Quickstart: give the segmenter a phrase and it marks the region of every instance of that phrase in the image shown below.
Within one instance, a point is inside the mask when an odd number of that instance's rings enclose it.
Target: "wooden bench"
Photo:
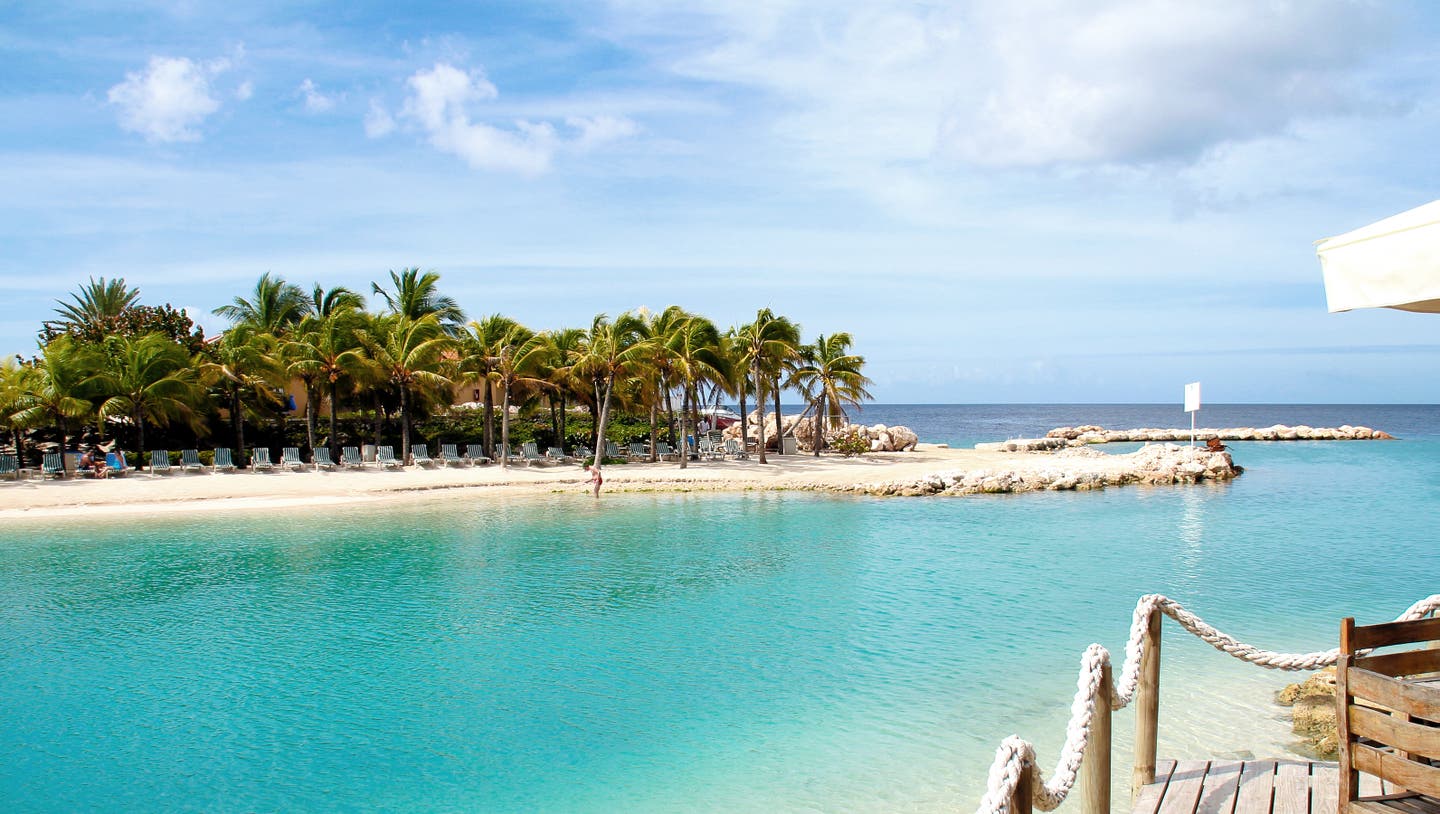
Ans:
[[[1340,653],[1337,675],[1337,721],[1339,742],[1339,814],[1440,814],[1440,648],[1440,617],[1358,627],[1350,617],[1342,622]],[[1361,786],[1361,773],[1381,779],[1387,793],[1367,796]],[[1409,649],[1381,653],[1369,651],[1409,644]]]

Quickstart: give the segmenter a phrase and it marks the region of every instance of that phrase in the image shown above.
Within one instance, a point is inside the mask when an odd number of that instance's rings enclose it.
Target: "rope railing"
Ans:
[[[1014,735],[1005,738],[997,749],[988,776],[987,789],[975,814],[1023,814],[1030,804],[1043,811],[1051,811],[1063,803],[1077,782],[1098,711],[1104,718],[1104,737],[1108,742],[1109,712],[1127,707],[1135,698],[1142,681],[1142,665],[1151,673],[1152,692],[1158,692],[1159,613],[1169,617],[1186,630],[1222,652],[1263,668],[1290,671],[1316,670],[1338,663],[1339,648],[1304,654],[1270,652],[1242,642],[1212,626],[1174,600],[1159,594],[1142,595],[1135,609],[1123,667],[1118,682],[1110,682],[1110,651],[1098,644],[1091,644],[1082,656],[1065,742],[1048,782],[1039,770],[1033,744]],[[1418,620],[1440,609],[1440,594],[1434,594],[1413,604],[1394,621]],[[1032,790],[1030,801],[1017,796],[1024,773]],[[1103,691],[1109,707],[1102,710],[1096,702]],[[1108,777],[1103,795],[1102,809],[1108,810]],[[1108,776],[1108,755],[1104,765]]]

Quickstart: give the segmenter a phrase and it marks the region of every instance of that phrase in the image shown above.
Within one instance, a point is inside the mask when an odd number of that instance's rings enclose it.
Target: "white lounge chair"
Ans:
[[[467,444],[465,456],[472,464],[479,464],[484,465],[492,463],[492,459],[486,455],[482,444]]]
[[[167,474],[171,472],[171,467],[168,450],[158,449],[150,452],[150,462],[149,467],[151,474]]]
[[[446,466],[453,465],[459,466],[474,463],[469,459],[460,455],[456,444],[442,444],[439,461]]]
[[[358,447],[350,446],[342,447],[342,464],[347,467],[359,468],[363,469],[365,464],[361,455]]]
[[[214,451],[214,462],[212,466],[212,472],[221,470],[230,471],[234,471],[236,467],[233,461],[233,457],[231,449],[227,448],[216,448]]]
[[[573,459],[569,456],[565,455],[562,448],[553,446],[546,449],[545,457],[558,464],[572,463]]]
[[[300,451],[298,447],[284,447],[282,450],[282,457],[281,466],[297,471],[304,469],[305,465],[301,457]]]
[[[318,469],[324,469],[331,470],[335,469],[336,465],[332,458],[328,447],[315,448],[312,454],[314,466]]]
[[[422,443],[413,445],[411,449],[411,453],[412,463],[417,466],[434,467],[437,461],[428,454],[428,445]]]
[[[261,447],[252,449],[251,469],[254,471],[269,471],[273,469],[274,465],[270,457],[270,449],[267,447]]]
[[[396,458],[394,453],[393,446],[389,445],[377,446],[377,463],[386,468],[392,468],[403,469],[403,462]]]

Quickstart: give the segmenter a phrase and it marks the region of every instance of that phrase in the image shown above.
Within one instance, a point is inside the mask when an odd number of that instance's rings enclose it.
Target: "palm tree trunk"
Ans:
[[[826,414],[826,394],[822,387],[819,398],[817,411],[813,420],[814,431],[812,435],[813,455],[818,458],[824,445],[824,437],[825,425],[828,421]]]
[[[603,399],[598,398],[600,394],[597,392],[597,400],[600,404],[598,417],[596,421],[596,428],[597,438],[596,447],[595,470],[599,470],[605,454],[604,430],[608,419],[608,414],[613,386],[613,379],[607,378],[604,383],[603,392]]]
[[[547,398],[551,415],[552,432],[556,438],[555,445],[563,447],[563,441],[560,432],[560,428],[558,415],[554,398]]]
[[[691,413],[691,391],[690,387],[683,387],[682,392],[682,415],[678,443],[678,447],[680,455],[680,469],[688,468],[689,449],[687,444],[689,424]]]
[[[374,411],[373,432],[374,439],[373,444],[378,447],[381,443],[382,439],[382,407],[379,390],[375,389],[372,393]]]
[[[777,444],[776,455],[783,455],[783,438],[781,404],[781,391],[779,377],[777,376],[774,382],[774,403],[777,428]]]
[[[338,382],[333,379],[330,383],[329,408],[329,445],[332,461],[339,461],[337,418]]]
[[[318,422],[318,412],[315,402],[319,391],[318,387],[314,387],[306,383],[306,396],[307,400],[306,411],[306,424],[308,444],[313,453]]]
[[[137,427],[138,439],[138,446],[137,451],[141,457],[140,465],[144,465],[145,461],[144,457],[145,453],[145,440],[144,421],[141,412],[137,409],[134,418]],[[63,423],[62,425],[62,433],[63,431]]]
[[[657,461],[657,420],[658,404],[652,401],[649,414],[650,421],[649,428],[650,446],[651,448],[649,462],[654,463]]]
[[[765,411],[762,372],[760,366],[760,360],[757,355],[754,367],[754,374],[759,430],[758,457],[759,463],[763,464],[767,463],[766,452]]]
[[[740,438],[740,442],[743,449],[747,442],[748,434],[747,397],[747,382],[745,377],[741,376],[739,388],[738,400],[739,412],[741,417],[740,422],[741,429]]]
[[[243,409],[238,388],[232,392],[232,418],[235,424],[236,442],[237,448],[241,459],[243,460],[245,451],[244,436],[244,420]]]
[[[401,461],[403,466],[408,463],[410,447],[408,386],[402,384],[400,391],[402,432],[401,430],[402,452]]]
[[[483,440],[487,455],[493,459],[495,455],[494,436],[494,398],[490,380],[487,373],[484,379],[484,425]]]
[[[501,445],[505,454],[501,456],[502,467],[508,467],[509,459],[509,413],[510,389],[508,381],[503,385],[502,396],[501,435]]]

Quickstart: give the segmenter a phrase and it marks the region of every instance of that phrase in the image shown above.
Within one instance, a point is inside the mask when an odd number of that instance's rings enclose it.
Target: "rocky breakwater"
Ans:
[[[762,436],[767,449],[777,449],[780,436],[794,436],[798,451],[813,452],[818,423],[811,416],[800,414],[782,417],[778,432],[775,413],[767,413],[762,429],[758,409],[747,418],[748,443],[757,443]],[[913,451],[920,440],[916,434],[906,426],[868,425],[846,423],[825,429],[824,434],[827,444],[844,437],[860,437],[867,440],[870,452],[892,452]],[[741,439],[741,425],[737,423],[726,428],[722,435],[727,439]]]
[[[1193,436],[1198,441],[1207,441],[1213,438],[1224,441],[1359,440],[1388,440],[1394,438],[1389,433],[1363,426],[1344,425],[1333,428],[1320,428],[1303,425],[1291,426],[1277,424],[1263,428],[1202,428],[1193,430]],[[1121,430],[1110,430],[1094,425],[1055,428],[1047,433],[1047,438],[1058,439],[1077,445],[1117,442],[1168,442],[1189,441],[1192,437],[1192,431],[1187,428],[1174,429],[1144,428]]]
[[[907,496],[996,494],[1038,491],[1089,490],[1133,484],[1161,485],[1198,483],[1204,481],[1228,481],[1238,476],[1244,470],[1234,464],[1228,452],[1211,452],[1202,447],[1156,444],[1126,455],[1109,455],[1092,449],[1074,448],[1043,456],[1027,456],[1016,460],[1014,465],[938,472],[917,479],[853,485],[839,490],[881,496]]]

